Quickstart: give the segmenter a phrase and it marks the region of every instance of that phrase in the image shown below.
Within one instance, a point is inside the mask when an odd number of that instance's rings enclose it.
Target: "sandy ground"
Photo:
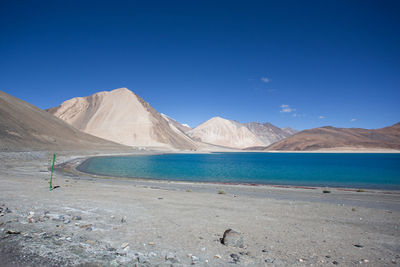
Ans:
[[[367,190],[362,192],[328,189],[331,193],[322,193],[323,189],[287,188],[268,186],[252,186],[150,181],[126,179],[103,179],[70,171],[57,171],[54,176],[56,189],[49,191],[49,153],[32,152],[28,153],[0,153],[0,266],[7,266],[152,266],[186,266],[194,264],[201,266],[354,266],[400,266],[400,191]],[[224,231],[230,228],[238,230],[243,241],[243,247],[226,246],[221,243]],[[77,157],[70,155],[59,156],[58,162],[70,160]]]

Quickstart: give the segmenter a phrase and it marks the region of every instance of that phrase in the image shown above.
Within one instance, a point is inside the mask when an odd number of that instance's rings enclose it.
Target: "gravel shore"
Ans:
[[[48,169],[51,153],[44,152],[0,153],[0,258],[3,266],[136,266],[232,266],[351,266],[355,265],[372,266],[400,266],[400,192],[377,190],[349,190],[330,188],[304,188],[153,181],[130,179],[108,179],[80,173],[74,170],[75,164],[88,155],[65,153],[58,155],[58,163],[67,162],[60,166],[54,176],[54,185],[60,186],[50,192],[48,185],[50,174]],[[230,239],[223,242],[224,231],[232,229]]]

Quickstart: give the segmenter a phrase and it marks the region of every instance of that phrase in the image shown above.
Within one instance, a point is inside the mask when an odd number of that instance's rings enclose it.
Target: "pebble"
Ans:
[[[127,221],[127,217],[125,216],[121,218],[121,223],[126,223]]]
[[[222,258],[221,255],[217,254],[213,256],[215,257],[213,258],[220,259]]]
[[[22,232],[14,230],[13,230],[9,230],[5,233],[10,234],[19,234]]]
[[[332,263],[332,264],[336,265],[340,264],[338,262],[334,260]]]
[[[269,251],[267,249],[263,249],[263,250],[261,251],[265,253]]]
[[[200,260],[199,258],[195,256],[191,256],[192,264],[195,264],[201,261]]]
[[[81,216],[74,216],[73,215],[72,220],[81,220],[82,219]]]
[[[236,254],[233,253],[230,255],[234,262],[236,263],[240,261],[240,257]]]
[[[171,252],[167,252],[165,256],[165,260],[172,260],[170,261],[175,260],[176,255],[175,254]]]
[[[354,244],[354,246],[359,248],[363,248],[365,246],[358,244]]]
[[[126,242],[122,244],[121,247],[123,249],[127,247],[128,245],[129,247],[129,243]]]
[[[64,224],[69,224],[71,221],[67,219],[68,220],[64,220]]]

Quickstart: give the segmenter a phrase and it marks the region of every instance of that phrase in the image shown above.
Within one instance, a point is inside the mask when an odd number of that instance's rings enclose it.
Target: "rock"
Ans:
[[[15,234],[16,235],[22,233],[19,231],[13,230],[9,230],[5,233],[10,234]]]
[[[155,242],[148,242],[148,245],[154,246],[155,244]]]
[[[71,221],[67,219],[68,220],[64,220],[64,224],[69,224]]]
[[[365,246],[358,244],[354,244],[355,247],[359,248],[363,248]]]
[[[139,255],[137,259],[138,259],[139,263],[144,263],[148,262],[148,258],[145,256],[141,254],[142,255]]]
[[[127,217],[125,216],[121,218],[121,223],[126,223],[127,221]]]
[[[222,258],[221,255],[217,254],[213,256],[215,257],[213,258],[220,259]]]
[[[236,254],[235,255],[234,253],[230,255],[234,262],[236,263],[240,261],[240,257]]]
[[[81,216],[74,216],[73,215],[72,220],[81,220],[82,219]]]
[[[264,260],[266,261],[264,262],[269,263],[274,263],[275,261],[275,259],[269,258]]]
[[[335,259],[332,263],[332,264],[337,265],[339,264],[339,261],[338,263]]]
[[[243,248],[243,237],[242,237],[240,232],[232,229],[229,229],[224,232],[223,237],[221,240],[221,243],[227,246],[238,247]]]
[[[92,224],[88,224],[79,226],[82,230],[83,229],[87,228],[85,229],[90,228],[92,227]]]
[[[122,244],[121,247],[123,249],[127,247],[128,245],[129,247],[129,243],[126,242]]]
[[[176,260],[176,256],[175,254],[171,252],[167,252],[165,256],[165,260],[174,261]]]
[[[265,253],[269,251],[267,249],[263,249],[263,250],[261,251]]]
[[[51,216],[53,221],[64,221],[65,219],[64,215],[55,215]]]
[[[118,255],[123,256],[127,255],[127,251],[121,248],[119,248],[114,252]]]
[[[200,259],[199,258],[195,256],[191,256],[192,264],[195,264],[200,262]]]

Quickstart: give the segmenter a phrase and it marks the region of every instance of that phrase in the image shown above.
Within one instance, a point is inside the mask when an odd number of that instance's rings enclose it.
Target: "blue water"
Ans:
[[[317,186],[325,186],[363,188],[375,188],[400,190],[400,154],[322,153],[214,153],[210,154],[172,154],[137,156],[107,157],[97,157],[89,159],[77,168],[81,171],[110,176],[189,181],[214,182],[275,184],[284,185]]]

